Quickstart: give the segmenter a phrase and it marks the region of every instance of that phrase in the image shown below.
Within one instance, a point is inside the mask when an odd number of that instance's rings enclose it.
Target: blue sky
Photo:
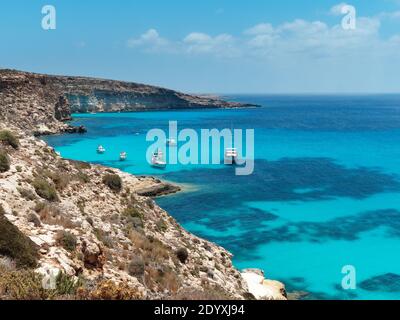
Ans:
[[[45,1],[30,0],[2,0],[0,6],[0,34],[2,46],[0,53],[0,67],[55,74],[94,76],[153,84],[188,92],[213,93],[351,93],[400,92],[400,0],[356,0],[346,2],[357,9],[357,30],[343,30],[340,23],[343,17],[336,9],[346,3],[340,1],[282,0],[267,1],[263,0],[241,1],[223,0],[168,0],[129,1],[125,0],[104,1],[50,0]],[[57,11],[57,29],[46,31],[41,28],[42,8],[46,4],[54,5]]]

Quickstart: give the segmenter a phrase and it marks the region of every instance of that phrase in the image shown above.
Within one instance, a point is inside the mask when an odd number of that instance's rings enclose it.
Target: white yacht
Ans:
[[[177,146],[177,143],[175,139],[167,139],[166,143],[168,147],[169,146],[171,147],[173,146]]]
[[[164,168],[166,167],[166,163],[164,159],[163,158],[163,152],[159,150],[157,150],[153,155],[151,161],[152,166],[156,168]]]
[[[238,152],[236,148],[227,148],[225,151],[225,164],[236,164],[238,156]]]
[[[101,145],[99,145],[97,149],[97,153],[102,154],[106,152],[106,149]]]
[[[120,155],[120,161],[125,161],[127,158],[127,153],[125,152],[121,152]]]

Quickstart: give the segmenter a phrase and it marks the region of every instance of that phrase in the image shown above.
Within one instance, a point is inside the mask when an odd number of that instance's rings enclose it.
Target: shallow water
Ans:
[[[167,180],[194,185],[194,191],[161,198],[156,201],[189,230],[203,237],[216,242],[234,253],[234,263],[238,268],[255,267],[264,269],[268,277],[285,282],[289,290],[309,291],[307,298],[332,299],[391,299],[400,298],[400,256],[396,254],[400,244],[400,95],[372,96],[235,96],[228,99],[261,104],[262,108],[242,110],[213,110],[156,112],[120,114],[75,115],[73,123],[88,127],[88,134],[55,136],[46,138],[64,157],[112,166],[134,174],[158,175]],[[170,166],[164,171],[150,168],[144,157],[150,142],[146,142],[146,132],[153,128],[168,129],[168,120],[177,120],[179,128],[207,129],[216,128],[255,128],[256,170],[251,176],[236,177],[233,168],[220,165],[209,166],[181,165]],[[342,269],[346,265],[353,265],[357,272],[357,289],[348,291],[341,289]],[[98,155],[95,150],[100,143],[108,149],[105,155]],[[120,162],[117,155],[123,150],[128,152],[128,161]]]

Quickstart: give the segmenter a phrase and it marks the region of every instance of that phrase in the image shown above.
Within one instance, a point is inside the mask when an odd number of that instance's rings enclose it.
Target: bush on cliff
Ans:
[[[8,145],[15,149],[18,149],[19,145],[19,141],[17,137],[11,132],[7,130],[4,130],[0,131],[0,141],[4,144]]]
[[[183,248],[178,249],[176,253],[177,258],[178,258],[181,263],[185,264],[188,258],[189,254],[187,250],[188,249],[181,247]]]
[[[106,174],[103,178],[103,183],[109,187],[112,190],[116,192],[120,192],[122,188],[122,181],[120,177],[118,175],[114,174]]]
[[[0,150],[0,173],[2,173],[7,172],[10,168],[10,161],[8,156],[5,152]]]
[[[15,270],[17,271],[5,272],[0,272],[0,297],[7,299],[14,300],[45,300],[49,298],[49,293],[43,288],[42,283],[42,277],[38,274],[32,270]]]
[[[0,255],[12,258],[16,263],[18,267],[26,267],[31,268],[36,266],[38,257],[37,246],[4,216],[4,210],[0,205]]]
[[[57,235],[57,242],[66,250],[70,252],[73,252],[76,248],[77,244],[77,240],[76,236],[68,232],[64,231],[60,231]]]
[[[131,276],[138,278],[143,277],[145,272],[145,263],[142,257],[138,256],[131,260],[128,266],[128,271]]]
[[[142,222],[144,218],[144,215],[140,210],[135,207],[131,206],[128,206],[123,212],[124,215],[130,217],[135,218],[139,218]]]
[[[59,200],[58,197],[57,193],[54,187],[48,183],[45,179],[41,178],[36,178],[33,182],[32,184],[38,196],[42,198],[51,202],[55,202]]]

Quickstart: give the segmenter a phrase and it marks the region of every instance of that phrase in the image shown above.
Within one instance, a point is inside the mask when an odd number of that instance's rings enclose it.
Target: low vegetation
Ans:
[[[118,175],[114,174],[106,174],[103,178],[102,180],[105,185],[106,185],[112,190],[116,192],[120,192],[122,188],[122,181],[120,177]]]
[[[46,200],[51,202],[55,202],[59,200],[56,189],[48,182],[43,178],[38,177],[36,177],[32,184],[38,196]]]
[[[4,272],[0,272],[0,299],[17,300],[44,300],[49,298],[49,293],[43,288],[42,281],[42,277],[36,273],[32,270],[16,270],[14,271]]]
[[[18,191],[21,195],[21,197],[27,200],[31,201],[36,199],[36,197],[34,193],[30,190],[25,188],[17,188]]]
[[[223,301],[229,300],[233,300],[234,298],[226,293],[223,289],[217,286],[212,286],[206,285],[203,290],[191,288],[186,288],[179,290],[179,292],[171,297],[170,300],[189,301],[200,301],[198,300],[206,301],[225,300]]]
[[[6,130],[2,130],[1,132],[0,130],[0,142],[1,142],[5,145],[11,146],[12,148],[17,149],[19,148],[19,141],[15,134],[14,134],[10,131]]]
[[[38,254],[36,245],[5,217],[3,208],[0,205],[0,255],[12,258],[16,263],[18,267],[35,267],[37,264]]]
[[[136,289],[132,288],[125,284],[117,284],[111,281],[103,281],[98,284],[94,290],[82,289],[80,292],[80,298],[84,300],[109,300],[107,301],[114,300],[138,300],[143,298],[141,293]]]
[[[186,248],[181,248],[177,250],[176,255],[180,262],[184,264],[185,264],[189,256],[189,254]]]
[[[136,207],[132,206],[128,206],[123,212],[123,215],[133,218],[138,218],[143,221],[144,217],[144,215],[142,211]]]
[[[135,300],[143,298],[136,288],[131,288],[124,284],[116,284],[111,281],[102,281],[96,284],[84,280],[84,279],[72,277],[62,273],[58,274],[54,288],[45,289],[43,285],[43,277],[32,270],[22,269],[9,269],[0,264],[0,300]]]
[[[143,277],[145,273],[145,263],[142,257],[140,256],[136,256],[138,257],[134,257],[130,262],[128,266],[128,271],[130,275],[135,277],[138,278]]]
[[[94,231],[94,233],[99,241],[103,243],[106,247],[111,248],[115,247],[114,246],[114,242],[111,236],[102,230],[97,228],[95,228]],[[87,219],[91,219],[90,217]],[[93,224],[93,221],[92,222]]]
[[[43,202],[37,202],[34,208],[34,210],[39,216],[41,222],[48,225],[56,225],[61,226],[65,228],[70,229],[77,227],[77,224],[75,223],[67,216],[54,204],[47,203]]]
[[[7,172],[10,168],[10,160],[6,152],[0,150],[0,173],[2,173]]]
[[[56,236],[57,241],[59,244],[61,246],[66,250],[70,252],[76,251],[75,250],[77,246],[77,240],[76,236],[66,231],[59,231]]]

